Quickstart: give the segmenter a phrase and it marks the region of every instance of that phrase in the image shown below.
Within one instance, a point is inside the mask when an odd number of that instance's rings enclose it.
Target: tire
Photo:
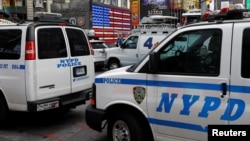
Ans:
[[[0,96],[0,128],[4,127],[8,124],[7,123],[9,112],[7,105],[4,99],[2,99],[4,98]]]
[[[109,120],[109,121],[107,129],[108,139],[110,141],[145,141],[145,132],[142,123],[134,116],[128,113],[119,113],[115,115]]]
[[[120,64],[118,60],[112,59],[114,60],[110,60],[108,64],[108,69],[110,70],[115,69],[120,67]]]

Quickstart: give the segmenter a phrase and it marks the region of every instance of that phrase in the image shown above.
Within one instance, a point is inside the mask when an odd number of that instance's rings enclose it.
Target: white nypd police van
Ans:
[[[144,58],[147,53],[153,48],[154,48],[154,45],[158,43],[163,39],[170,33],[174,31],[176,28],[177,17],[169,16],[160,16],[156,15],[156,16],[145,17],[143,18],[141,23],[137,26],[137,28],[133,30],[132,34],[130,35],[125,39],[120,47],[109,48],[106,52],[106,56],[105,65],[108,69],[113,69],[118,68],[124,66],[132,65],[137,63]]]
[[[85,34],[84,30],[79,27],[67,25],[56,19],[56,23],[46,19],[47,22],[39,22],[11,23],[1,24],[0,27],[0,126],[6,123],[10,111],[38,112],[46,110],[65,107],[69,108],[84,104],[86,100],[88,100],[94,78],[94,72],[93,51],[89,45],[87,36]]]
[[[120,141],[124,140],[137,141],[163,141],[174,140],[185,141],[194,140],[207,141],[208,125],[238,125],[249,124],[250,110],[250,44],[249,40],[250,34],[250,19],[242,16],[242,12],[238,13],[236,11],[225,14],[226,19],[233,16],[233,20],[221,20],[223,16],[219,17],[219,21],[215,16],[214,21],[197,23],[181,27],[166,38],[140,62],[136,65],[124,67],[112,70],[96,76],[90,103],[86,110],[86,122],[90,128],[101,132],[107,124],[108,141]]]

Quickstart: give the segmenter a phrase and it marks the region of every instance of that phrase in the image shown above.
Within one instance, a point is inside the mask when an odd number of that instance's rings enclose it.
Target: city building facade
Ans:
[[[204,0],[0,0],[0,17],[4,17],[3,13],[7,14],[11,17],[18,17],[19,20],[34,20],[34,12],[47,12],[60,13],[67,20],[72,24],[78,25],[86,29],[93,29],[97,32],[95,36],[109,44],[115,43],[118,36],[121,35],[125,37],[128,35],[132,28],[134,28],[139,24],[141,19],[146,16],[157,15],[168,15],[175,16],[181,19],[182,13],[191,9],[201,9],[201,4]],[[246,8],[250,9],[250,0],[205,0],[207,9],[214,10],[218,10],[223,6],[222,3],[228,2],[229,4],[242,3]]]

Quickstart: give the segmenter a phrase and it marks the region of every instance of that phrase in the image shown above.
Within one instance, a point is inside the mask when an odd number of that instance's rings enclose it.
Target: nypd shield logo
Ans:
[[[133,92],[135,100],[138,104],[142,103],[143,99],[144,100],[146,92],[145,88],[141,87],[134,87],[133,90]]]

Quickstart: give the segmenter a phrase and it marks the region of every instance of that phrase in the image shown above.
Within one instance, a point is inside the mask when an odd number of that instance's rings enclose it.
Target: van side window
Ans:
[[[61,28],[46,28],[42,29],[39,29],[38,32],[38,38],[37,36],[38,42],[38,58],[41,59],[47,59],[56,58],[67,57],[67,53],[65,39]]]
[[[133,36],[129,37],[125,42],[124,41],[123,48],[130,49],[136,49],[137,47],[138,38],[140,37],[137,36]]]
[[[174,39],[167,44],[160,51],[159,72],[164,73],[170,73],[177,74],[175,73],[186,75],[193,75],[218,76],[220,68],[220,62],[222,35],[222,31],[218,29],[212,29],[208,30],[199,30],[183,33],[179,35]]]
[[[18,29],[7,29],[5,30],[0,30],[0,59],[9,59],[13,60],[18,59],[20,58],[21,44],[21,39],[22,31]]]
[[[250,42],[248,41],[249,39],[250,33],[250,29],[246,29],[246,31],[245,29],[243,33],[242,44],[243,42],[242,47],[242,56],[241,60],[242,58],[241,71],[241,76],[245,78],[250,78]]]
[[[84,32],[79,30],[68,28],[66,30],[69,41],[70,46],[71,56],[77,56],[90,55],[90,52],[87,39],[83,37],[85,37],[85,36]]]

